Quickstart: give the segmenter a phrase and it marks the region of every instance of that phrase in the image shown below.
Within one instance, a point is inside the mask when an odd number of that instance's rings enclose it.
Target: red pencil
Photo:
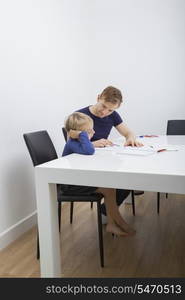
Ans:
[[[156,152],[162,152],[167,150],[165,149],[161,149]]]

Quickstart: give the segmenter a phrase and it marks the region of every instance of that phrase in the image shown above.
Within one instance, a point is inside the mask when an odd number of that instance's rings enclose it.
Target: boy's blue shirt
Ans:
[[[83,131],[79,134],[79,139],[73,139],[69,138],[69,139],[66,143],[63,151],[62,156],[65,156],[74,153],[87,155],[91,155],[94,154],[95,150],[93,145],[89,139],[87,132]]]

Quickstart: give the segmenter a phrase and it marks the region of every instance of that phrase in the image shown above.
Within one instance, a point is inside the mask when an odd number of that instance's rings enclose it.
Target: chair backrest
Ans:
[[[167,135],[185,135],[185,120],[168,120],[167,127]]]
[[[67,132],[65,128],[66,127],[62,127],[62,129],[65,141],[67,141]]]
[[[34,166],[47,162],[54,159],[58,158],[57,155],[56,151],[49,135],[47,131],[35,131],[37,132],[32,132],[23,134],[24,139],[28,149],[30,155]]]

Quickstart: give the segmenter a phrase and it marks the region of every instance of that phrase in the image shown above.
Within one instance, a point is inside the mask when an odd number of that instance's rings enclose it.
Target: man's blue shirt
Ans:
[[[91,140],[91,141],[95,141],[103,138],[106,139],[107,139],[113,126],[115,127],[123,122],[122,119],[119,114],[115,111],[108,116],[107,116],[103,118],[98,117],[91,113],[88,106],[79,110],[78,111],[90,116],[93,119],[94,123],[94,129],[95,133]]]

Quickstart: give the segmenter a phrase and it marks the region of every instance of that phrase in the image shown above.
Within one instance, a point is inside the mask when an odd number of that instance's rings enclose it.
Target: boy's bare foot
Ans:
[[[106,231],[114,234],[120,236],[128,236],[129,234],[127,232],[123,231],[123,229],[115,224],[113,223],[109,224],[107,224],[106,229]]]

